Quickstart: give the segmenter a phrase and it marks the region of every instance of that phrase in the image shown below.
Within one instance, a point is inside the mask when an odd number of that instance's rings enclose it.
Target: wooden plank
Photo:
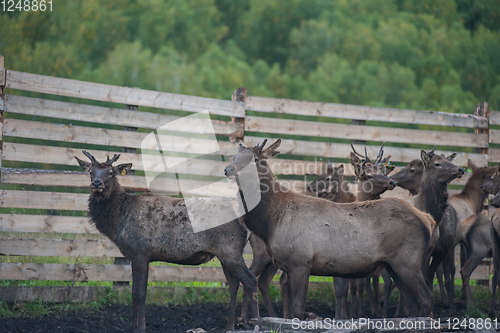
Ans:
[[[240,117],[245,117],[244,103],[200,97],[183,95],[132,88],[115,86],[53,77],[8,70],[6,74],[6,87],[8,88],[72,97],[117,103],[166,109],[170,109],[194,112],[202,112],[207,111],[212,114]]]
[[[97,300],[102,296],[108,293],[108,286],[35,286],[31,287],[23,286],[0,286],[0,299],[10,304],[22,302],[29,302],[41,300],[45,302],[63,303],[68,301],[77,302],[83,302]],[[198,292],[214,294],[227,293],[228,289],[224,287],[148,287],[148,295],[159,293],[168,297],[169,295],[174,296],[179,293]],[[132,288],[129,286],[113,286],[112,289],[117,292],[121,292]]]
[[[6,111],[13,113],[56,118],[114,125],[155,129],[161,126],[180,119],[181,117],[172,115],[112,108],[56,101],[11,95],[6,95],[5,102],[5,107]],[[213,120],[212,123],[215,134],[228,136],[243,135],[243,125],[224,121]]]
[[[21,214],[0,214],[0,232],[35,232],[58,233],[74,233],[95,234],[99,234],[99,232],[90,222],[90,218],[86,217],[68,216],[41,215]]]
[[[0,276],[5,279],[10,280],[43,280],[66,281],[132,281],[132,270],[130,265],[64,264],[13,263],[0,263]],[[201,267],[179,266],[155,266],[149,265],[149,281],[165,281],[169,282],[186,281],[226,282],[226,280],[221,267]]]
[[[76,239],[7,239],[3,238],[0,243],[0,255],[23,256],[55,256],[78,257],[124,257],[116,245],[108,239],[96,240]]]
[[[408,143],[417,143],[432,145],[438,143],[445,146],[474,147],[488,147],[488,136],[485,134],[480,134],[418,130],[370,126],[350,125],[293,120],[278,119],[259,117],[253,117],[247,116],[245,122],[245,131],[279,134],[296,135],[347,139],[385,142]]]
[[[500,162],[500,149],[494,148],[489,148],[488,151],[488,162],[492,162],[496,163]]]
[[[446,126],[476,128],[488,128],[488,122],[486,118],[481,117],[477,117],[471,114],[462,114],[428,111],[388,108],[329,103],[303,101],[286,99],[271,98],[251,96],[247,96],[246,101],[246,110],[302,115],[307,116],[319,116],[326,117],[372,121],[377,121]]]
[[[33,191],[1,190],[0,193],[0,207],[20,208],[41,209],[68,210],[88,210],[88,194],[55,192]]]
[[[2,133],[6,136],[20,137],[25,138],[69,142],[76,143],[91,144],[141,149],[148,149],[157,150],[157,141],[154,140],[154,146],[147,145],[145,140],[151,133],[135,132],[78,126],[14,119],[5,119]],[[185,136],[167,135],[160,134],[156,137],[162,144],[163,151],[168,151],[197,154],[205,154],[216,149],[218,154],[227,155],[234,155],[237,151],[238,144],[225,141],[219,141],[215,144],[213,140],[193,137]]]
[[[489,143],[491,143],[500,144],[500,130],[490,129],[489,132]]]
[[[45,170],[38,170],[34,173],[29,171],[31,169],[13,169],[3,168],[1,174],[1,183],[24,185],[49,186],[66,187],[89,188],[90,184],[89,176],[85,173],[67,172],[42,172]],[[233,197],[237,190],[236,183],[224,180],[217,182],[187,179],[182,179],[182,190],[185,192],[189,190],[187,194],[199,196],[212,196]],[[166,178],[158,177],[148,187],[145,177],[141,176],[117,176],[122,187],[135,191],[145,192],[146,191],[152,191],[156,193],[171,194],[178,195],[179,191],[177,179],[173,178]]]
[[[490,118],[489,116],[490,124],[493,125],[500,125],[500,111],[490,111]]]
[[[310,156],[322,157],[327,161],[328,159],[339,158],[348,159],[349,155],[352,150],[350,144],[332,143],[315,141],[295,140],[283,139],[279,149],[282,154]],[[384,156],[392,156],[391,161],[403,162],[408,163],[415,159],[420,159],[420,149],[390,147],[386,146],[384,149]],[[488,155],[484,154],[463,153],[459,152],[454,160],[457,165],[466,165],[469,158],[478,166],[486,166],[488,161]],[[262,143],[263,137],[245,136],[245,146],[253,146]],[[376,157],[381,146],[373,146],[366,146],[368,155]],[[441,151],[437,151],[448,156],[453,152],[450,151]],[[362,151],[364,146],[355,145],[356,149]],[[271,143],[275,139],[270,139]]]

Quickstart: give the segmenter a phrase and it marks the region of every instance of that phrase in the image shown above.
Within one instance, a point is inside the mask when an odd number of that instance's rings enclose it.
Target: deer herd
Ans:
[[[352,149],[350,160],[357,182],[358,193],[354,196],[344,175],[345,165],[327,164],[327,173],[309,184],[305,194],[291,191],[282,186],[271,170],[267,160],[279,155],[280,138],[266,148],[266,140],[250,148],[240,143],[238,150],[224,170],[225,176],[239,185],[238,195],[245,207],[245,186],[250,186],[248,179],[254,179],[253,187],[260,190],[260,201],[242,217],[210,229],[194,233],[185,200],[148,192],[138,195],[125,192],[115,176],[131,170],[132,164],[113,165],[119,155],[101,162],[84,150],[90,162],[76,158],[83,170],[91,174],[89,210],[92,222],[99,231],[115,243],[132,265],[133,332],[145,332],[145,307],[149,261],[160,261],[188,265],[198,265],[218,257],[229,286],[230,298],[228,329],[234,329],[237,292],[241,282],[243,289],[242,321],[247,324],[252,317],[258,317],[257,288],[261,293],[269,315],[277,316],[269,294],[269,286],[278,269],[282,271],[280,279],[284,317],[304,319],[309,279],[310,275],[334,277],[336,319],[365,316],[362,296],[367,295],[372,317],[387,317],[387,305],[391,291],[397,286],[400,298],[396,316],[433,316],[433,283],[435,274],[440,282],[441,296],[451,315],[456,315],[454,304],[455,248],[460,243],[463,296],[468,304],[472,303],[469,281],[471,274],[485,256],[492,255],[494,263],[493,290],[490,312],[495,313],[495,292],[500,276],[500,209],[490,219],[481,212],[488,194],[495,195],[491,204],[500,208],[500,167],[476,167],[469,159],[468,167],[473,172],[460,193],[448,195],[448,184],[465,173],[465,169],[453,164],[454,154],[447,156],[431,151],[421,151],[420,157],[393,175],[390,156],[383,158],[384,144],[374,160]],[[397,186],[409,191],[408,200],[380,197]],[[241,254],[248,239],[253,250],[253,262],[248,268]],[[227,205],[228,198],[212,198],[211,205]],[[381,274],[384,281],[384,292],[381,296],[379,284]],[[247,166],[254,166],[256,177],[252,177]],[[351,296],[350,317],[347,299],[350,290]]]

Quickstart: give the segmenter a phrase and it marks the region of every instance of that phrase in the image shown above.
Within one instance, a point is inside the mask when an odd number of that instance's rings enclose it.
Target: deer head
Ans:
[[[332,192],[338,192],[339,184],[343,183],[344,168],[343,163],[336,168],[330,161],[327,165],[327,169],[326,174],[321,176],[307,185],[306,190],[310,192],[315,193],[319,195],[323,195],[330,191],[330,187]]]
[[[459,167],[452,163],[453,160],[456,155],[456,152],[447,157],[443,154],[435,154],[435,146],[434,149],[429,152],[424,151],[426,150],[421,150],[421,158],[424,168],[424,173],[433,181],[441,183],[447,183],[451,182],[454,178],[461,178],[465,173],[464,169]]]
[[[350,155],[350,162],[354,167],[355,173],[358,179],[358,187],[361,192],[365,192],[371,196],[377,196],[385,192],[385,191],[394,189],[398,183],[386,175],[394,168],[387,168],[390,157],[383,159],[383,149],[386,143],[383,143],[375,160],[371,161],[367,155],[365,150],[365,154],[364,156],[356,152],[356,151],[352,145],[351,146],[353,150]]]
[[[274,157],[281,153],[277,149],[281,144],[281,139],[278,139],[266,149],[264,149],[268,139],[265,139],[262,144],[258,144],[253,147],[245,147],[241,141],[239,145],[238,151],[233,157],[233,162],[226,166],[224,173],[228,178],[232,178],[241,171],[248,165],[252,162],[258,163]]]
[[[117,183],[116,178],[116,174],[124,175],[131,170],[132,165],[131,163],[121,164],[116,166],[112,166],[113,163],[118,160],[121,154],[116,154],[110,159],[108,155],[106,162],[101,163],[96,160],[96,158],[83,149],[83,154],[87,156],[91,162],[86,162],[75,156],[76,159],[83,170],[90,173],[92,195],[100,195],[104,197],[109,197]]]
[[[410,162],[409,165],[399,171],[395,174],[391,175],[391,179],[395,180],[397,182],[398,186],[408,190],[413,195],[417,194],[420,188],[422,180],[424,169],[424,165],[420,159],[415,159]]]

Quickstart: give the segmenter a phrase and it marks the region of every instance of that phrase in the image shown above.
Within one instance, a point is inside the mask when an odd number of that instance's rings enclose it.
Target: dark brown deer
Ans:
[[[463,279],[463,294],[466,299],[470,291],[468,280],[473,270],[477,267],[476,262],[484,257],[483,252],[487,252],[488,244],[482,243],[484,238],[484,218],[474,215],[461,221],[457,211],[461,211],[463,215],[473,212],[478,213],[482,210],[482,206],[487,194],[481,190],[481,186],[489,179],[495,170],[495,167],[478,167],[469,159],[467,166],[473,170],[471,176],[460,193],[450,196],[449,200],[449,204],[445,213],[445,217],[440,225],[440,234],[447,236],[440,239],[441,244],[444,239],[449,239],[449,247],[455,247],[461,240],[461,260]],[[423,166],[421,160],[414,160],[405,168],[396,174],[391,176],[391,178],[398,180],[398,185],[409,190],[412,194],[419,193],[421,180],[423,172]],[[453,279],[455,272],[454,265],[450,273]],[[458,219],[455,229],[453,227],[455,218]],[[453,258],[450,258],[450,262],[454,262],[454,251]]]
[[[133,309],[132,328],[134,332],[144,332],[146,328],[145,317],[145,302],[146,298],[149,261],[162,261],[187,265],[197,265],[207,262],[216,256],[220,261],[229,286],[231,301],[228,327],[231,331],[234,326],[234,320],[237,290],[241,281],[247,295],[251,296],[251,315],[258,318],[257,297],[257,279],[245,265],[242,254],[247,238],[247,229],[236,220],[210,229],[194,233],[184,199],[149,193],[138,195],[126,193],[119,184],[116,175],[123,174],[131,169],[132,164],[112,165],[119,157],[118,153],[103,163],[99,163],[90,153],[83,151],[92,163],[86,162],[75,157],[83,170],[90,172],[91,192],[89,199],[89,209],[91,220],[98,230],[116,244],[123,255],[131,261],[133,281],[132,289]],[[217,200],[222,198],[214,198],[213,204],[217,204]]]
[[[489,313],[491,316],[495,316],[496,294],[497,287],[500,283],[500,162],[489,181],[482,185],[482,189],[487,193],[496,195],[494,197],[491,201],[491,205],[498,208],[491,217],[491,227],[492,243],[493,247],[492,251],[494,268],[494,272],[492,280],[492,296]],[[500,307],[496,316],[496,317],[500,317]]]
[[[253,257],[250,269],[254,275],[258,277],[258,287],[260,291],[269,316],[276,317],[276,313],[271,300],[269,289],[272,280],[278,269],[272,262],[272,258],[267,252],[265,248],[265,243],[257,236],[250,232],[249,241],[252,248]],[[310,193],[315,196],[336,202],[352,202],[356,199],[350,191],[344,176],[344,167],[342,164],[336,167],[330,162],[326,166],[326,173],[307,185],[306,188],[306,193]],[[243,297],[242,316],[245,319],[248,308],[246,305],[247,298]],[[290,315],[285,299],[285,317]],[[340,315],[340,304],[341,298],[338,298],[339,304],[339,309],[335,316]],[[345,295],[345,309],[347,306],[347,295]],[[340,286],[340,282],[334,283],[335,286]]]
[[[350,155],[350,161],[354,168],[358,183],[358,190],[356,198],[358,202],[364,201],[381,199],[381,194],[396,187],[397,183],[386,175],[391,172],[393,167],[388,164],[390,156],[382,160],[385,142],[381,147],[377,158],[372,162],[366,154],[366,148],[364,156],[356,152],[351,144],[353,151]],[[380,276],[377,274],[371,278],[361,279],[351,281],[351,295],[357,295],[358,305],[358,318],[364,317],[363,291],[366,290],[371,309],[372,315],[379,317],[383,314],[378,301],[380,294],[379,282]],[[390,276],[382,270],[386,287],[390,285]],[[354,300],[351,303],[351,315],[354,316]],[[370,285],[370,281],[373,277],[373,292]],[[355,282],[357,287],[352,287]],[[384,301],[384,309],[387,305]]]
[[[234,155],[233,162],[225,168],[225,174],[230,178],[235,178],[242,193],[245,187],[252,186],[241,182],[241,177],[246,176],[247,166],[255,160],[258,176],[261,198],[257,206],[246,214],[245,223],[249,229],[262,239],[275,264],[286,273],[285,289],[291,297],[292,317],[302,318],[307,294],[309,276],[314,275],[353,278],[367,277],[386,268],[407,300],[409,309],[411,315],[430,315],[432,310],[432,295],[422,276],[421,266],[435,223],[429,215],[398,199],[385,199],[358,203],[340,204],[288,191],[282,187],[270,169],[267,160],[279,154],[278,148],[281,143],[280,138],[264,150],[265,140],[262,144],[247,148],[241,144],[238,153]]]
[[[341,203],[352,202],[356,200],[354,194],[350,191],[348,182],[345,180],[344,173],[344,165],[342,164],[336,167],[330,162],[327,165],[327,169],[326,174],[319,177],[306,186],[306,193],[335,202]]]

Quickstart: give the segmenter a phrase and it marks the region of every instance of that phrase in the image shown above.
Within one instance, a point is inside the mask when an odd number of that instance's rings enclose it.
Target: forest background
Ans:
[[[479,101],[488,101],[492,110],[500,110],[500,1],[496,0],[335,0],[172,0],[54,1],[50,12],[0,12],[0,54],[4,56],[7,69],[109,84],[216,98],[229,99],[232,92],[239,86],[245,86],[252,95],[363,105],[470,113]]]

